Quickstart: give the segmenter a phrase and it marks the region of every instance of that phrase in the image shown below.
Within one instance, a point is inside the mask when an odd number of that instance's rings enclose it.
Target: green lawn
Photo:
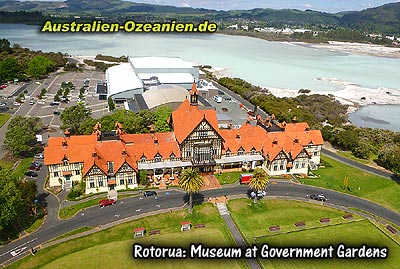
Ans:
[[[246,172],[239,171],[235,171],[233,172],[224,172],[220,174],[216,173],[215,176],[221,185],[226,184],[231,184],[236,182],[240,179],[240,175]]]
[[[317,179],[301,179],[300,181],[306,184],[331,189],[342,192],[365,198],[375,202],[393,210],[399,212],[400,206],[400,185],[394,181],[368,173],[344,164],[322,155],[322,159],[329,163],[333,167],[320,168],[313,172],[321,177]],[[343,189],[344,178],[348,175],[348,189]]]
[[[195,207],[194,212],[191,216],[184,211],[172,212],[144,218],[120,225],[94,234],[79,238],[40,250],[33,256],[29,256],[13,264],[8,268],[116,268],[227,268],[231,269],[238,268],[246,268],[241,260],[210,260],[188,259],[180,260],[174,259],[138,260],[132,259],[132,245],[136,242],[145,245],[153,244],[157,246],[177,246],[186,247],[193,242],[201,242],[207,245],[224,246],[233,246],[234,242],[215,206],[208,203]],[[161,235],[155,235],[137,239],[133,239],[132,229],[136,227],[145,227],[147,231],[161,229]],[[184,232],[180,231],[180,221],[190,221],[194,224],[203,222],[207,227]]]
[[[372,161],[375,159],[377,159],[377,155],[372,155],[370,159],[368,159],[368,160],[355,157],[350,151],[341,151],[339,150],[335,152],[340,155],[355,161],[365,164],[371,164],[375,163]]]
[[[12,175],[18,178],[24,178],[25,176],[25,171],[26,173],[31,163],[33,162],[34,158],[30,157],[22,160],[21,162],[15,169],[12,173]]]
[[[349,222],[343,220],[342,217],[345,213],[341,211],[315,204],[295,201],[279,200],[260,200],[256,205],[250,199],[235,199],[228,201],[228,206],[233,218],[238,225],[245,236],[249,243],[255,243],[254,238],[257,237],[269,234],[268,228],[272,226],[279,225],[281,228],[281,232],[289,232],[297,229],[294,225],[295,223],[305,221],[306,225],[306,228],[319,227],[324,226],[318,222],[322,218],[331,218],[331,223],[334,224]],[[361,220],[362,217],[354,216],[354,220]]]
[[[6,113],[0,113],[0,128],[6,123],[11,116],[10,114]]]
[[[400,261],[400,247],[392,240],[367,220],[363,220],[359,217],[355,217],[353,221],[345,221],[339,217],[345,212],[321,206],[301,202],[277,200],[262,200],[256,205],[245,199],[228,201],[231,214],[241,231],[251,244],[256,242],[259,247],[263,244],[267,244],[271,247],[327,247],[331,244],[336,248],[339,243],[343,243],[347,246],[360,247],[364,244],[371,247],[388,247],[390,256],[386,259],[348,259],[344,260],[334,259],[329,260],[323,259],[259,259],[265,268],[303,268],[307,269],[318,268],[397,268]],[[318,223],[319,217],[332,217],[332,225],[325,226]],[[273,225],[282,225],[281,233],[270,233],[267,228]],[[307,225],[304,230],[295,228],[293,224],[299,221],[305,221]],[[255,241],[253,237],[263,235]],[[314,225],[314,229],[307,229]]]
[[[106,199],[106,196],[104,196],[104,197],[91,200],[76,204],[77,205],[70,206],[60,209],[59,213],[59,217],[62,219],[68,219],[72,217],[79,211],[82,209],[84,209],[93,206],[98,205],[101,200]]]
[[[73,235],[82,233],[90,230],[94,228],[92,227],[84,226],[66,233],[55,238],[53,239],[56,240],[68,237]]]

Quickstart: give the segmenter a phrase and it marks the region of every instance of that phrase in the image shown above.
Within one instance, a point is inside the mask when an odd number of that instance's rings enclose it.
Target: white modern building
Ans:
[[[107,90],[107,98],[110,97],[117,103],[122,103],[129,99],[133,99],[135,94],[141,94],[151,86],[171,84],[180,86],[188,90],[191,89],[193,82],[199,80],[199,67],[192,62],[188,62],[176,57],[129,57],[128,62],[110,68],[106,70]]]

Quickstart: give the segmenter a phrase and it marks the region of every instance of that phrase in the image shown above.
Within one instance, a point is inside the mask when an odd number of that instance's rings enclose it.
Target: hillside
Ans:
[[[383,5],[376,8],[372,8],[368,9],[358,12],[344,15],[341,19],[341,23],[349,26],[353,28],[358,28],[370,32],[375,32],[396,33],[400,33],[400,2]]]
[[[233,20],[246,20],[257,21],[264,24],[273,25],[292,25],[301,26],[306,25],[317,26],[342,26],[358,30],[370,32],[380,32],[388,34],[400,34],[400,2],[385,5],[360,11],[350,11],[333,14],[309,10],[303,11],[291,9],[284,9],[280,10],[259,8],[248,10],[219,11],[199,8],[181,7],[137,3],[120,0],[81,0],[68,0],[61,2],[23,1],[0,0],[0,11],[39,11],[49,14],[56,14],[96,16],[126,18],[134,15],[137,19],[158,20],[168,19],[191,20],[197,21],[207,19],[220,22],[222,21],[227,22]],[[0,19],[3,22],[8,22],[3,19]]]

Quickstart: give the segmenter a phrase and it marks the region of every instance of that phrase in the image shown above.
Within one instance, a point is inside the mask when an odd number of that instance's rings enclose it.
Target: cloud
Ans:
[[[309,9],[313,7],[311,4],[307,3],[303,5],[305,6],[304,7]]]

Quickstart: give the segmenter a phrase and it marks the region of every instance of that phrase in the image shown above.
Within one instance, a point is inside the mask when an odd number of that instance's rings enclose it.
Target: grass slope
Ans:
[[[326,247],[331,244],[336,247],[339,243],[343,243],[347,246],[359,247],[364,244],[371,247],[388,247],[390,256],[386,259],[348,259],[344,260],[334,259],[329,260],[323,259],[259,259],[265,268],[305,268],[309,269],[314,268],[397,268],[400,261],[400,247],[392,240],[367,220],[363,220],[359,217],[355,217],[354,222],[345,221],[340,217],[345,213],[341,211],[317,205],[294,201],[272,200],[261,200],[258,204],[254,204],[246,199],[228,201],[231,214],[237,224],[250,243],[265,244],[274,247],[293,247],[297,246],[314,247]],[[287,233],[270,233],[267,228],[273,225],[281,225],[283,232],[290,230],[293,232]],[[319,217],[331,217],[333,225],[324,226],[318,223]],[[302,230],[295,228],[293,224],[299,221],[305,221],[307,225],[306,229]],[[254,236],[264,235],[255,241]],[[307,229],[314,225],[315,229]]]
[[[317,186],[334,190],[365,198],[375,202],[395,211],[399,212],[400,206],[400,197],[398,194],[400,191],[400,185],[394,181],[368,173],[344,164],[322,155],[322,159],[329,163],[332,167],[320,168],[314,172],[322,178],[316,179],[301,179],[305,184]],[[348,189],[343,188],[344,179],[347,175],[348,179]]]
[[[216,208],[210,204],[204,204],[195,207],[193,215],[189,215],[183,211],[172,212],[143,218],[108,229],[94,234],[79,238],[38,251],[35,256],[29,256],[13,264],[8,268],[133,268],[228,268],[243,268],[244,265],[241,260],[193,260],[187,259],[183,260],[171,259],[149,260],[133,260],[132,255],[132,243],[163,245],[188,247],[191,242],[201,242],[207,245],[226,246],[233,246],[234,242]],[[136,227],[145,227],[147,231],[161,229],[161,235],[148,236],[134,240],[132,229]],[[205,228],[197,229],[182,233],[180,227],[180,221],[190,221],[194,224],[199,223],[207,224]]]

